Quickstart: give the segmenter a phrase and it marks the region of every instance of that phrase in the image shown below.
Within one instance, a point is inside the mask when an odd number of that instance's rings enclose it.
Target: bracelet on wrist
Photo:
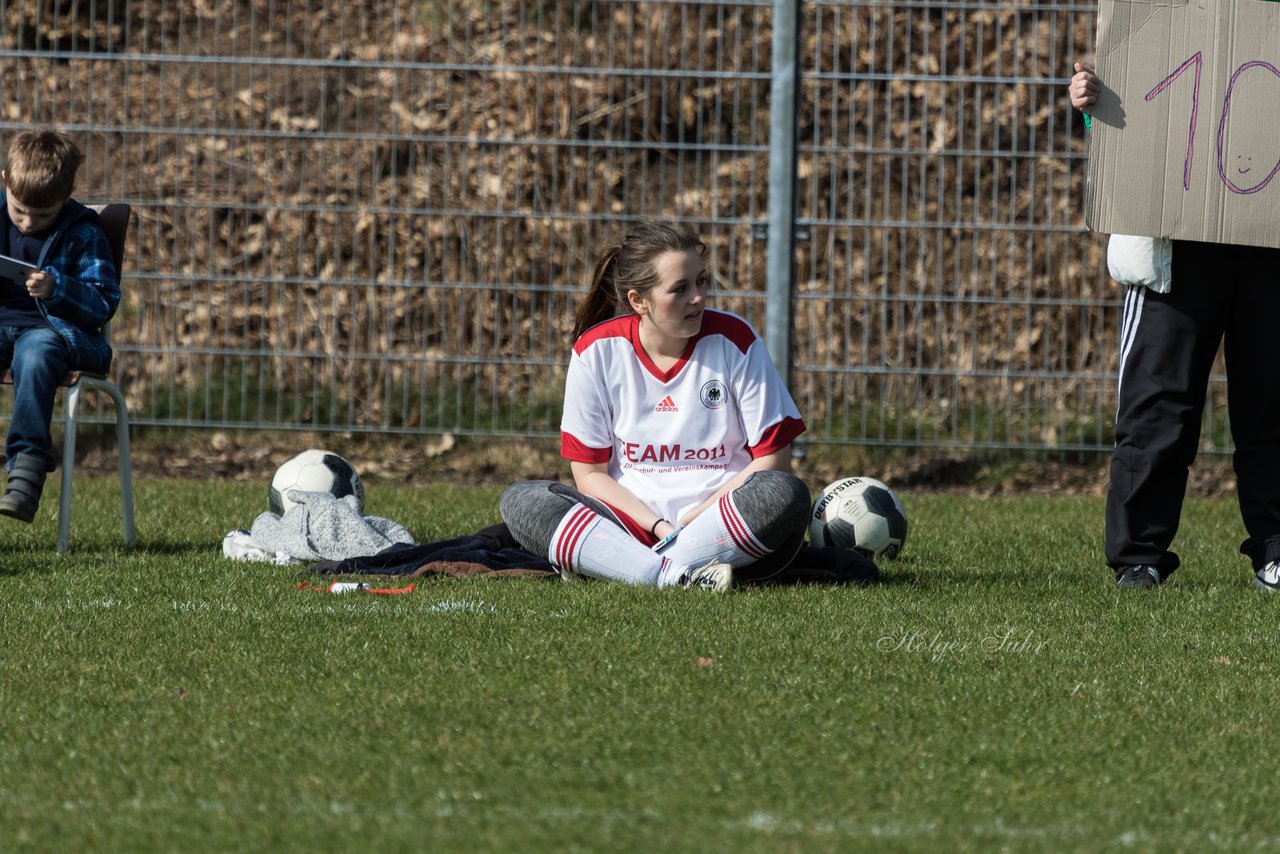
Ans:
[[[650,535],[656,536],[656,529],[658,525],[667,520],[660,518],[654,522],[649,531]]]

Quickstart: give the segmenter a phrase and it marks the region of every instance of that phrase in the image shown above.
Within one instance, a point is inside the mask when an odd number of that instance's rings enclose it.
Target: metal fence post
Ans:
[[[795,197],[797,176],[796,105],[799,90],[798,51],[800,0],[775,0],[772,54],[771,116],[766,275],[766,340],[772,360],[789,388],[791,381],[792,358],[791,336],[794,311],[793,290],[795,271]]]

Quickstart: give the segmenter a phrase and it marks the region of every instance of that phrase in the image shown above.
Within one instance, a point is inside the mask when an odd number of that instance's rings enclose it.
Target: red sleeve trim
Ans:
[[[753,459],[776,452],[790,445],[794,439],[803,433],[807,428],[803,420],[788,417],[764,431],[760,440],[755,446],[749,446],[748,449]]]
[[[609,462],[612,455],[612,448],[593,448],[584,444],[571,434],[561,431],[561,456],[571,461],[596,464]]]
[[[603,321],[590,328],[574,343],[573,348],[576,353],[580,355],[595,342],[612,337],[618,337],[629,338],[631,327],[637,324],[638,316],[631,314],[627,314]]]
[[[758,338],[748,323],[738,316],[714,310],[708,309],[704,314],[704,318],[699,338],[714,335],[719,335],[729,340],[744,355]]]

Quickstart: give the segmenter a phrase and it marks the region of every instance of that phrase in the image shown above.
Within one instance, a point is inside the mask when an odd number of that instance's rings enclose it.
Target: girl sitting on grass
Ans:
[[[580,576],[639,584],[728,591],[734,580],[767,578],[784,568],[802,544],[809,505],[808,489],[791,471],[791,443],[806,427],[756,331],[742,317],[706,307],[710,278],[703,259],[705,244],[688,228],[674,223],[643,223],[597,261],[590,290],[577,314],[562,417],[562,455],[570,461],[575,489],[548,481],[517,483],[506,490],[500,504],[503,519],[521,546],[548,557],[565,578]]]

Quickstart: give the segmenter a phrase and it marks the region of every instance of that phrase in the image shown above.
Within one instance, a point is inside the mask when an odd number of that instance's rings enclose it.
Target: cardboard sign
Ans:
[[[1280,4],[1263,0],[1101,0],[1099,10],[1096,69],[1103,88],[1095,108],[1091,132],[1086,219],[1091,229],[1101,232],[1280,247]]]

